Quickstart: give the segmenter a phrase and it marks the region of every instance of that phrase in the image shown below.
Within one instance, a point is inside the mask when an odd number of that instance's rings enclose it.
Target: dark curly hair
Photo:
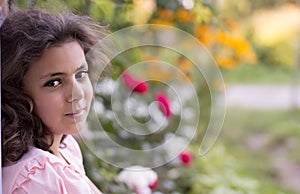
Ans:
[[[34,146],[43,150],[51,152],[50,147],[53,144],[45,139],[50,137],[53,143],[53,135],[45,126],[41,120],[33,111],[33,100],[24,92],[23,85],[23,78],[31,63],[40,58],[46,49],[52,46],[61,44],[71,40],[76,40],[81,45],[86,55],[88,52],[87,62],[90,68],[97,66],[99,62],[94,52],[91,48],[108,33],[107,27],[103,27],[87,16],[80,16],[69,13],[63,15],[55,16],[42,10],[34,9],[28,9],[26,10],[17,10],[10,14],[4,21],[0,29],[1,37],[1,69],[2,73],[1,78],[2,90],[1,113],[2,118],[1,122],[2,144],[2,165],[17,161],[28,151],[30,146]]]

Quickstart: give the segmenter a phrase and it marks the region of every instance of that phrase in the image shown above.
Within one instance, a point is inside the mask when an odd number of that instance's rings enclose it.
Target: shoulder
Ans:
[[[2,169],[3,181],[3,193],[71,193],[90,193],[90,188],[85,179],[85,175],[77,171],[71,165],[67,165],[64,161],[48,152],[36,148],[32,148],[29,152],[22,157],[17,163],[9,166],[7,166]]]

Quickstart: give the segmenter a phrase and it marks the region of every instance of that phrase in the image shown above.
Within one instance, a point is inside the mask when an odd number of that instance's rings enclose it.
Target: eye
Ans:
[[[60,83],[61,85],[61,80],[59,79],[53,79],[55,80],[51,80],[45,83],[44,86],[47,87],[55,87],[59,85]]]
[[[78,72],[75,76],[76,79],[80,79],[84,78],[88,76],[88,71],[82,71]]]

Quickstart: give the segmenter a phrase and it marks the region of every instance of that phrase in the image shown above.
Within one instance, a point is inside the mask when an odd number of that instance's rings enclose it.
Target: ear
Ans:
[[[8,15],[9,11],[9,5],[8,0],[0,0],[1,12],[0,14],[2,15],[0,17],[3,19]]]

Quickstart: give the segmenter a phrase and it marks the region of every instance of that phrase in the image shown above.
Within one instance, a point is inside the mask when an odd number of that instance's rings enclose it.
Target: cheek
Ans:
[[[52,118],[52,119],[56,117],[54,116],[60,114],[59,109],[59,104],[62,104],[62,101],[60,100],[58,95],[54,96],[42,96],[38,98],[38,99],[34,101],[35,107],[34,106],[35,112],[43,121],[44,122],[47,120]]]

